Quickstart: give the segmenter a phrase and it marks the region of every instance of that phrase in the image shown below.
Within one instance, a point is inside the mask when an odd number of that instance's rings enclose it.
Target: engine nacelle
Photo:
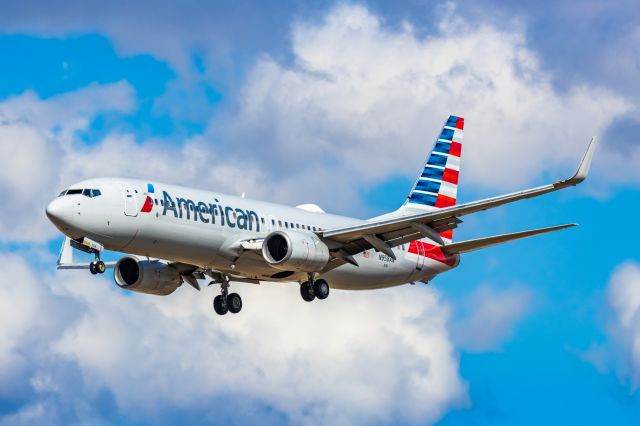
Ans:
[[[125,256],[118,261],[114,269],[114,277],[116,282],[121,288],[141,293],[160,295],[168,295],[175,291],[182,283],[182,278],[177,270],[164,262],[156,260],[152,261],[139,259],[133,256]]]
[[[326,244],[319,239],[315,234],[292,231],[274,231],[265,238],[262,248],[262,253],[264,258],[268,264],[277,269],[289,271],[308,272],[317,272],[324,268],[330,259],[329,249]]]

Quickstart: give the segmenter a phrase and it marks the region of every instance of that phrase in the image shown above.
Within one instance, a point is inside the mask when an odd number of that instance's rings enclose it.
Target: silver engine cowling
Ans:
[[[132,256],[125,256],[118,261],[114,269],[114,277],[116,282],[121,288],[141,293],[160,295],[168,295],[175,291],[182,283],[182,279],[179,273],[176,269],[164,262],[157,260],[145,260]]]
[[[262,248],[262,253],[265,260],[269,265],[277,269],[289,271],[308,272],[316,272],[322,270],[327,264],[330,259],[329,249],[326,244],[319,239],[316,234],[292,231],[274,231],[265,238]]]

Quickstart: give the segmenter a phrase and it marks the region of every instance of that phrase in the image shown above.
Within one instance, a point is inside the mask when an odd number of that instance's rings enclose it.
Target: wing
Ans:
[[[444,245],[438,234],[446,230],[455,228],[461,221],[459,217],[481,211],[486,210],[524,199],[535,197],[579,184],[587,177],[597,140],[594,135],[576,172],[571,178],[546,185],[504,195],[416,214],[391,217],[380,220],[352,226],[327,230],[320,233],[322,237],[341,247],[343,252],[342,261],[348,261],[346,256],[355,254],[368,249],[373,248],[395,258],[391,248],[420,238],[427,237]]]

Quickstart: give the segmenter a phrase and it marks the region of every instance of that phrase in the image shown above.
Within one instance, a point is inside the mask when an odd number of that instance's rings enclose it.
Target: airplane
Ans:
[[[200,291],[199,280],[211,280],[209,285],[220,284],[220,293],[212,300],[216,314],[237,313],[242,309],[242,298],[236,293],[229,293],[230,282],[259,283],[263,281],[298,283],[302,299],[308,302],[326,299],[331,289],[356,290],[378,289],[416,282],[427,283],[440,274],[459,266],[461,254],[523,238],[577,226],[573,223],[458,242],[453,242],[453,231],[462,221],[463,216],[577,185],[587,177],[597,140],[593,137],[575,173],[571,178],[543,186],[472,202],[456,204],[464,126],[464,118],[451,115],[446,121],[429,155],[404,203],[397,210],[366,220],[326,213],[318,205],[306,204],[294,207],[157,182],[120,178],[97,178],[75,183],[46,206],[46,216],[65,236],[58,262],[58,269],[89,269],[92,274],[100,274],[113,267],[115,281],[119,287],[136,292],[157,295],[169,295],[185,282]],[[125,253],[117,262],[103,262],[100,255],[105,250]],[[74,249],[90,253],[96,260],[84,263],[74,261]]]

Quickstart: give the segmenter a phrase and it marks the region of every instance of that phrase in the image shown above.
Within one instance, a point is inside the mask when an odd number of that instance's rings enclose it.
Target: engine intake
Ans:
[[[162,295],[168,295],[175,291],[182,283],[182,279],[178,271],[166,263],[158,260],[142,260],[132,256],[125,256],[118,261],[114,269],[114,278],[119,287],[136,292],[149,294]]]
[[[273,267],[280,270],[304,272],[317,272],[324,268],[330,259],[329,248],[315,234],[292,231],[287,232],[281,231],[274,231],[266,237],[263,243],[262,252],[265,261]]]

